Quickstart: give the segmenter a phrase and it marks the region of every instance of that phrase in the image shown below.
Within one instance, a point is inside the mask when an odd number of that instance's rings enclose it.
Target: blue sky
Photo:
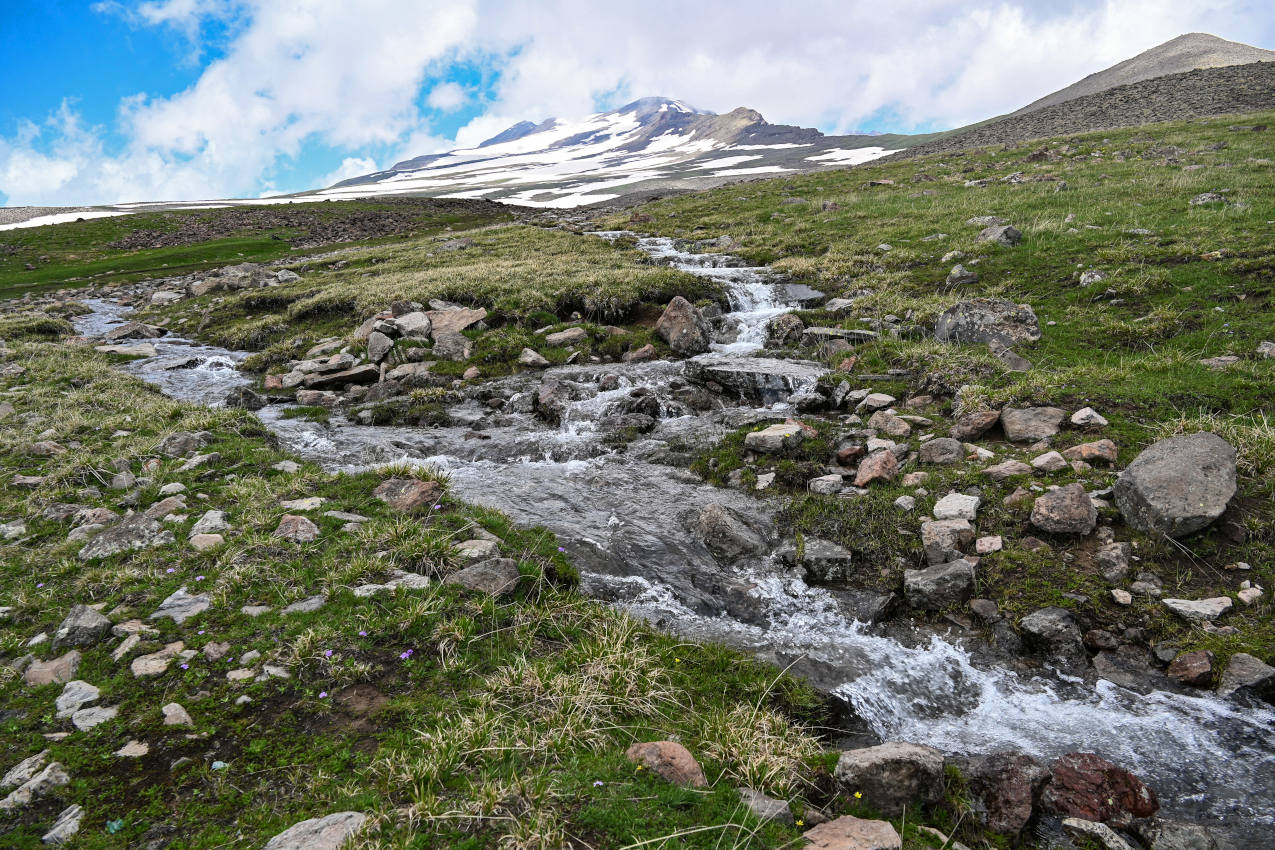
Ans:
[[[11,205],[65,205],[139,200],[243,197],[313,188],[415,155],[476,143],[519,120],[574,117],[647,95],[668,95],[717,112],[749,105],[774,122],[814,126],[830,133],[858,130],[919,131],[955,126],[999,114],[1181,33],[1201,30],[1268,48],[1275,47],[1275,11],[1249,0],[898,0],[890,4],[852,0],[681,2],[650,0],[639,7],[562,0],[0,0],[0,202]]]

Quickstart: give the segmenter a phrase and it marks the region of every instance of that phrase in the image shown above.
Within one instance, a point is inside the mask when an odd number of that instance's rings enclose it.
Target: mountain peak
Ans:
[[[1097,93],[1116,87],[1159,77],[1201,69],[1275,61],[1275,52],[1228,40],[1206,33],[1193,32],[1178,36],[1108,68],[1094,73],[1071,85],[1037,100],[1012,114],[1019,115],[1080,97]]]
[[[662,96],[650,96],[641,98],[624,105],[613,112],[620,114],[635,113],[640,120],[657,113],[667,112],[691,115],[713,115],[714,113],[696,108],[680,100]]]

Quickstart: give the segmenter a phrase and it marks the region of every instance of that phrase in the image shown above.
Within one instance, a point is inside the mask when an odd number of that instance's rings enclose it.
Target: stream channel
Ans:
[[[1275,848],[1275,713],[1213,698],[1158,692],[1138,694],[1107,681],[1085,682],[1047,669],[1029,674],[986,661],[953,638],[917,631],[909,639],[857,621],[842,597],[804,583],[800,569],[787,567],[773,554],[779,543],[775,519],[780,500],[712,487],[687,470],[691,451],[711,444],[733,429],[786,414],[782,399],[814,382],[823,369],[816,364],[754,357],[764,342],[768,320],[795,307],[789,289],[766,268],[751,268],[729,255],[688,253],[666,238],[639,238],[637,243],[653,260],[722,282],[731,300],[735,339],[689,361],[571,365],[499,380],[511,401],[497,413],[475,398],[450,409],[454,425],[440,428],[377,427],[348,423],[336,415],[327,425],[282,417],[279,405],[258,413],[288,449],[335,472],[406,460],[447,470],[454,496],[500,510],[520,524],[550,528],[580,571],[583,590],[689,639],[720,641],[805,675],[840,699],[877,738],[924,743],[952,753],[979,754],[1016,749],[1046,761],[1068,751],[1093,751],[1138,774],[1159,793],[1164,816],[1208,826],[1240,847]],[[159,353],[123,367],[179,399],[217,405],[232,387],[250,383],[235,367],[245,355],[169,336],[151,341]],[[693,530],[694,518],[708,504],[724,505],[770,542],[768,551],[719,562]],[[706,369],[750,385],[755,402],[700,412],[679,401],[688,367]],[[633,396],[642,387],[660,404],[655,428],[618,451],[601,439],[607,423]],[[556,428],[515,402],[550,379],[562,382],[570,399]],[[106,300],[88,300],[96,312],[76,320],[79,333],[94,337],[127,319],[130,308]]]

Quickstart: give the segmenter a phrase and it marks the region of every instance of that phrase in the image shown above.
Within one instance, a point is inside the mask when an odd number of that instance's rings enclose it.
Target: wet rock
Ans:
[[[168,617],[179,625],[211,607],[211,600],[208,594],[190,594],[184,585],[162,602],[158,608],[147,618],[153,620]]]
[[[887,821],[861,819],[846,815],[817,825],[803,833],[806,850],[901,850],[903,842],[892,824]]]
[[[250,388],[245,386],[232,388],[223,399],[225,407],[252,410],[259,410],[265,407],[267,402],[265,398]]]
[[[1052,533],[1087,535],[1093,531],[1097,522],[1097,511],[1083,486],[1077,482],[1039,496],[1033,504],[1030,521],[1033,526]]]
[[[1149,850],[1230,850],[1230,845],[1222,846],[1202,825],[1164,821],[1157,818],[1149,821],[1136,822],[1133,827],[1133,832]]]
[[[152,339],[160,337],[168,333],[164,328],[133,320],[131,320],[108,331],[101,337],[105,340],[114,341],[128,339]]]
[[[702,385],[715,384],[725,390],[736,394],[742,399],[770,404],[786,399],[797,390],[811,385],[829,370],[824,366],[808,361],[755,357],[733,357],[718,355],[704,355],[686,360],[685,375],[688,380]]]
[[[786,450],[800,445],[804,436],[804,430],[800,423],[783,423],[769,426],[762,430],[748,433],[745,437],[744,444],[746,449],[768,454],[779,454]]]
[[[702,769],[691,753],[681,744],[669,740],[643,743],[635,743],[626,752],[626,756],[629,760],[644,766],[655,774],[672,783],[686,787],[701,788],[708,784]]]
[[[875,747],[846,751],[839,757],[834,776],[840,786],[851,792],[860,792],[864,802],[890,817],[900,815],[905,807],[914,807],[917,803],[932,804],[942,800],[944,788],[944,757],[939,751],[929,747],[903,742],[889,742]]]
[[[370,364],[365,364],[348,369],[334,372],[312,374],[306,377],[304,383],[307,388],[317,390],[333,390],[355,385],[375,384],[380,378],[380,368]]]
[[[94,609],[84,605],[76,605],[62,622],[55,634],[52,646],[56,649],[62,646],[90,646],[96,643],[110,631],[112,624],[109,619]]]
[[[795,820],[787,802],[770,797],[762,792],[751,788],[744,787],[739,789],[739,794],[742,802],[759,821],[766,822],[772,821],[792,826]]]
[[[1136,850],[1133,846],[1118,835],[1114,830],[1102,823],[1097,823],[1082,818],[1069,817],[1062,820],[1062,827],[1075,838],[1088,842],[1096,841],[1100,843],[1108,850]]]
[[[974,541],[974,529],[968,521],[963,519],[924,521],[921,527],[921,536],[927,559],[931,565],[945,564],[962,559],[963,549]]]
[[[1007,439],[1012,442],[1026,442],[1033,443],[1051,438],[1058,433],[1066,414],[1063,410],[1052,407],[1038,407],[1023,409],[1007,408],[1001,412],[1000,420]]]
[[[849,580],[852,576],[853,556],[851,552],[838,544],[825,540],[805,535],[800,552],[796,546],[786,546],[778,553],[783,562],[789,565],[804,568],[808,580],[820,582],[837,582]]]
[[[767,328],[767,346],[773,348],[780,348],[797,344],[800,339],[805,328],[804,322],[796,315],[792,313],[785,313],[769,321]]]
[[[80,560],[85,561],[109,557],[126,552],[165,545],[175,542],[174,535],[154,520],[143,515],[139,514],[127,518],[112,527],[105,529],[87,543],[78,554]]]
[[[897,475],[899,467],[898,460],[894,453],[888,450],[875,451],[862,460],[857,469],[853,486],[862,488],[876,482],[888,482],[893,480]]]
[[[1160,808],[1155,793],[1133,774],[1092,753],[1068,753],[1054,762],[1051,769],[1051,780],[1041,795],[1042,807],[1050,813],[1121,826],[1129,824],[1134,817],[1143,818],[1152,816]]]
[[[909,605],[917,609],[940,610],[957,606],[972,598],[975,582],[975,567],[966,560],[962,559],[948,563],[936,565],[920,570],[904,570],[904,593]]]
[[[1021,343],[1040,339],[1039,323],[1032,309],[1026,305],[1019,305],[1001,299],[977,298],[959,302],[945,311],[936,319],[935,338],[942,342],[974,344],[997,344],[1006,348]]]
[[[1212,652],[1206,651],[1193,651],[1179,654],[1168,667],[1166,674],[1169,678],[1188,686],[1204,688],[1211,686],[1213,679],[1215,658]]]
[[[317,525],[306,517],[300,515],[284,514],[271,536],[297,543],[305,543],[314,541],[319,537],[320,531]]]
[[[442,487],[438,482],[409,478],[391,478],[379,484],[373,492],[374,497],[384,502],[394,510],[405,513],[432,507],[442,495]]]
[[[1177,615],[1187,620],[1199,622],[1213,621],[1232,609],[1233,603],[1229,597],[1224,596],[1200,600],[1192,600],[1169,598],[1162,600],[1164,606]]]
[[[72,650],[59,657],[46,661],[34,661],[27,667],[23,673],[24,682],[29,686],[37,686],[49,684],[63,684],[72,680],[77,672],[81,659],[81,655],[77,650]]]
[[[70,841],[78,832],[85,813],[83,808],[76,803],[62,810],[49,831],[41,837],[41,842],[46,845],[61,845]]]
[[[1233,447],[1215,433],[1202,432],[1163,439],[1144,450],[1121,474],[1114,486],[1115,501],[1127,523],[1144,532],[1158,532],[1171,537],[1181,537],[1205,527],[1221,516],[1236,492],[1236,453]]]
[[[366,815],[357,812],[348,811],[331,814],[321,818],[314,818],[299,822],[268,841],[263,850],[342,850],[350,839],[362,829],[367,819]]]
[[[1230,657],[1216,692],[1222,697],[1240,696],[1252,696],[1275,705],[1275,668],[1246,653],[1236,653]]]
[[[965,773],[980,818],[990,831],[1016,837],[1029,826],[1034,816],[1041,792],[1050,774],[1047,768],[1028,755],[1010,752],[1002,752],[971,759]]]
[[[1019,624],[1024,640],[1030,649],[1049,655],[1072,660],[1085,658],[1081,631],[1071,613],[1064,609],[1056,607],[1046,607],[1033,612],[1022,619]]]
[[[960,462],[965,459],[965,450],[963,444],[955,438],[940,437],[928,441],[922,444],[919,450],[919,458],[921,463],[930,464],[952,464]]]
[[[669,344],[674,351],[685,356],[691,356],[708,352],[711,339],[711,328],[698,309],[683,297],[677,295],[670,302],[655,326],[656,333]]]
[[[719,504],[712,503],[704,506],[700,511],[690,513],[688,526],[704,544],[716,559],[725,564],[732,563],[742,558],[764,554],[768,547],[763,537],[733,511]]]
[[[517,562],[508,558],[493,558],[464,568],[450,575],[445,579],[444,584],[461,586],[471,590],[498,596],[512,591],[518,584],[520,577]]]

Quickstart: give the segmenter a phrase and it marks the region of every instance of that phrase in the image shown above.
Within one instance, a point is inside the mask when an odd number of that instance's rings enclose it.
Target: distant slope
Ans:
[[[1010,115],[1021,115],[1081,97],[1096,94],[1110,89],[1164,76],[1184,73],[1195,70],[1275,61],[1275,52],[1236,42],[1228,41],[1206,33],[1189,33],[1175,38],[1104,70],[1092,74],[1073,84],[1039,99]]]
[[[711,187],[743,178],[804,172],[854,164],[876,158],[928,138],[893,135],[827,136],[815,129],[769,123],[755,110],[740,108],[718,115],[670,98],[650,97],[635,101],[617,110],[571,120],[522,121],[476,147],[410,158],[385,169],[295,197],[299,199],[346,198],[403,195],[483,199],[534,207],[573,207]]]
[[[894,156],[907,157],[1000,144],[1017,144],[1031,139],[1159,122],[1275,109],[1275,61],[1199,70],[1146,80],[1066,101],[1032,111],[956,130],[920,145],[913,146]]]

